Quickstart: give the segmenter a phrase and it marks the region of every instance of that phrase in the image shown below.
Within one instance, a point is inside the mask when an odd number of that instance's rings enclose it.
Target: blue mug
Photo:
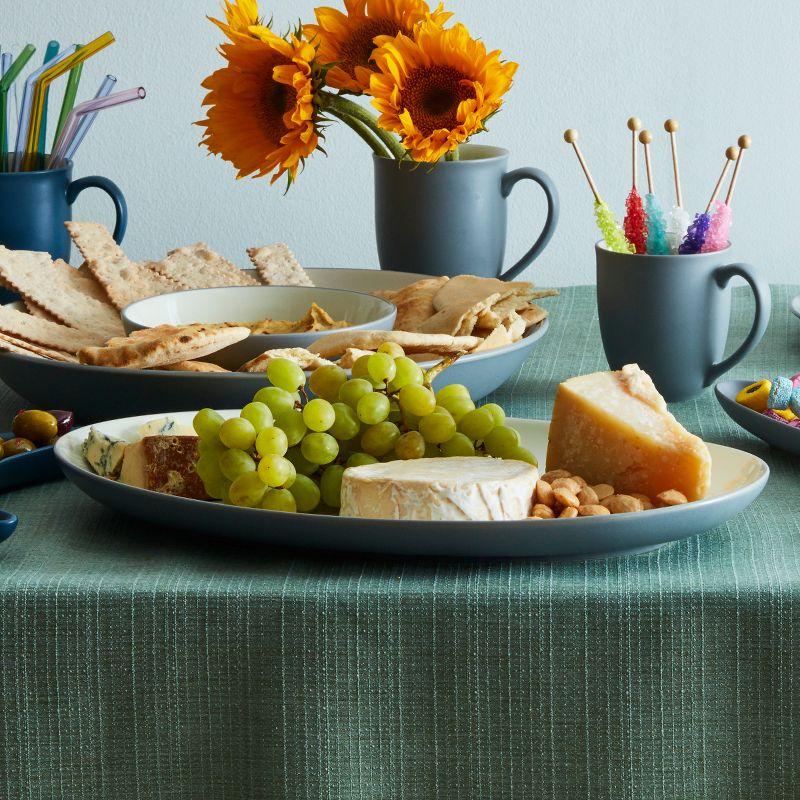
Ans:
[[[72,181],[73,162],[68,161],[64,166],[56,169],[18,172],[0,172],[0,243],[9,249],[48,252],[53,259],[69,261],[71,241],[64,223],[72,219],[72,204],[83,190],[92,187],[101,189],[111,197],[116,210],[116,218],[113,235],[116,242],[121,244],[127,225],[127,206],[121,190],[109,179],[99,176],[91,176]]]

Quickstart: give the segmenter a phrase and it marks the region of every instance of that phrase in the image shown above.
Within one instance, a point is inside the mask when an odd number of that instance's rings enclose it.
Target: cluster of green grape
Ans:
[[[518,431],[506,426],[503,409],[493,402],[477,408],[465,386],[453,383],[433,393],[420,366],[395,343],[383,343],[377,352],[360,357],[354,364],[349,378],[344,369],[334,364],[319,367],[309,376],[307,388],[315,397],[307,400],[305,373],[295,362],[280,358],[269,361],[266,375],[272,385],[260,389],[237,417],[226,420],[214,410],[206,408],[197,413],[192,424],[200,439],[200,455],[196,467],[209,496],[235,505],[285,511],[326,511],[334,514],[339,507],[342,476],[347,467],[399,459],[483,455],[537,463],[532,453],[521,446]]]

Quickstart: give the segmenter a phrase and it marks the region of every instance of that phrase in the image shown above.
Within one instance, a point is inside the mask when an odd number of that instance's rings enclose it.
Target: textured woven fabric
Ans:
[[[773,475],[760,501],[723,527],[642,556],[583,562],[400,560],[270,551],[151,528],[108,511],[63,481],[4,495],[0,504],[20,516],[19,530],[0,551],[0,798],[181,798],[455,799],[586,798],[674,800],[796,798],[800,792],[800,707],[797,672],[800,595],[800,460],[774,451],[736,427],[719,409],[709,389],[699,399],[672,407],[687,426],[707,439],[752,451],[769,461]],[[592,288],[581,286],[550,302],[553,327],[520,373],[493,397],[515,415],[546,418],[559,380],[604,367]],[[788,313],[791,287],[776,287],[772,322],[765,341],[733,375],[757,377],[800,370],[800,322]],[[752,319],[752,301],[738,291],[730,342],[741,342]],[[20,403],[5,392],[0,407],[5,420]]]

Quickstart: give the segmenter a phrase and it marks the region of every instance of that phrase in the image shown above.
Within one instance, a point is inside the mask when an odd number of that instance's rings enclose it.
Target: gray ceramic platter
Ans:
[[[166,406],[175,412],[203,407],[244,406],[265,382],[263,375],[240,373],[190,373],[88,366],[47,360],[10,353],[0,353],[0,380],[35,407],[71,409],[80,422],[156,412]],[[520,341],[507,346],[464,357],[442,373],[434,383],[435,389],[450,383],[465,384],[475,400],[485,397],[517,372],[549,327],[546,320],[528,331]],[[320,288],[340,288],[363,292],[399,289],[427,275],[369,269],[308,269],[313,282]]]
[[[450,522],[371,520],[312,514],[293,514],[235,507],[165,495],[124,485],[93,473],[81,455],[80,446],[88,434],[87,426],[68,433],[57,442],[54,452],[67,478],[85,494],[109,508],[155,524],[190,530],[196,535],[233,537],[279,546],[421,556],[580,558],[643,552],[675,540],[695,535],[720,525],[750,505],[764,489],[770,470],[763,460],[748,453],[720,445],[709,444],[713,460],[711,490],[705,499],[681,506],[628,514],[569,519],[501,522]],[[546,421],[513,419],[508,422],[519,430],[524,444],[544,463],[549,427]],[[154,415],[103,422],[96,426],[105,434],[125,439],[135,438],[137,429]],[[170,415],[181,424],[191,424],[192,412]],[[227,417],[238,412],[222,411]]]
[[[736,402],[735,398],[740,391],[753,381],[734,380],[717,383],[715,387],[715,394],[721,406],[731,419],[750,433],[774,447],[796,455],[800,455],[800,428],[795,428],[766,416]]]

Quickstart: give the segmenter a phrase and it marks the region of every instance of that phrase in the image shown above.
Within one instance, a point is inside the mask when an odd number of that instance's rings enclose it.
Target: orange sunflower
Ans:
[[[500,51],[487,52],[482,42],[472,39],[466,27],[460,24],[446,30],[427,21],[415,29],[413,38],[402,33],[382,43],[373,55],[378,71],[371,76],[370,87],[374,107],[380,112],[379,125],[400,135],[407,150],[415,161],[434,162],[483,129],[485,121],[501,107],[503,96],[510,87],[518,64],[500,61]]]
[[[205,80],[202,85],[209,90],[202,104],[208,107],[206,120],[196,123],[206,129],[201,142],[212,152],[237,167],[239,178],[249,175],[260,177],[274,171],[273,183],[287,171],[291,184],[305,159],[317,148],[319,137],[315,123],[313,62],[316,48],[294,35],[288,41],[276,35],[267,27],[258,25],[249,27],[254,39],[242,35],[229,44],[222,45],[221,52],[228,63]]]
[[[250,32],[250,28],[260,24],[257,2],[256,0],[236,0],[232,1],[224,0],[223,8],[226,18],[225,22],[209,17],[208,19],[220,28],[232,42],[243,39],[258,38]]]
[[[344,0],[346,13],[330,7],[322,7],[315,9],[318,24],[304,26],[308,38],[318,44],[318,63],[335,65],[327,72],[326,83],[331,87],[356,93],[369,92],[370,77],[375,68],[371,60],[377,37],[393,37],[400,33],[411,35],[415,26],[426,19],[442,26],[452,15],[443,11],[441,5],[431,12],[425,0]]]

